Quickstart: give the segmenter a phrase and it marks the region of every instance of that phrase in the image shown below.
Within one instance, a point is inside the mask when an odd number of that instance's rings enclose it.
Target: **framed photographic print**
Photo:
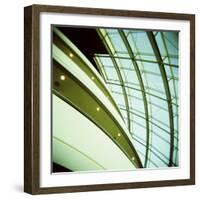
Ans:
[[[24,8],[24,72],[25,78],[24,89],[25,93],[24,118],[24,191],[33,194],[119,189],[184,185],[190,185],[195,183],[195,16],[190,14],[151,12],[56,6],[40,5],[34,5]]]

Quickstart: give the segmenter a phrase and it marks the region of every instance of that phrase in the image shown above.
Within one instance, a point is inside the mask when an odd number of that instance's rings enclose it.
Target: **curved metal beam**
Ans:
[[[148,105],[146,96],[145,89],[141,74],[133,52],[129,43],[126,36],[122,30],[118,30],[119,33],[125,45],[132,62],[133,65],[135,69],[138,79],[142,94],[144,106],[145,115],[146,125],[146,147],[145,160],[144,167],[148,166],[147,165],[149,150],[149,141],[150,137],[149,136],[150,132],[149,127],[149,120]]]
[[[178,98],[176,88],[176,82],[175,84],[176,77],[175,79],[173,71],[172,67],[173,69],[173,64],[171,63],[171,59],[167,46],[166,42],[164,38],[164,34],[165,33],[161,32],[161,36],[164,46],[167,57],[169,63],[171,75],[172,75],[173,86],[175,99],[176,104],[178,105]],[[178,114],[178,106],[176,106],[176,109],[177,113],[175,114]],[[176,145],[178,146],[178,141],[177,139]],[[174,157],[174,161],[176,164],[176,160],[175,162],[176,159]],[[177,132],[179,128],[177,126]],[[166,65],[165,62],[164,65]],[[174,129],[175,131],[175,126]],[[177,155],[176,156],[177,158]]]
[[[175,96],[176,104],[178,104],[177,97],[177,95],[175,87],[176,83],[175,85],[175,79],[172,68],[173,67],[173,63],[172,65],[171,60],[167,46],[166,41],[165,41],[163,32],[161,32],[161,36],[165,50],[169,64],[168,64],[170,67],[170,71],[172,75],[173,87]],[[167,64],[163,62],[164,66],[165,65]]]
[[[104,84],[100,78],[100,77],[96,71],[92,69],[94,68],[90,62],[74,44],[70,41],[66,35],[65,35],[60,31],[56,28],[54,28],[53,31],[53,44],[61,50],[65,54],[69,57],[69,56],[72,52],[73,57],[72,61],[78,66],[80,66],[81,70],[84,71],[87,76],[91,78],[93,77],[93,80],[96,84],[101,90],[108,98],[111,103],[113,104],[117,111],[121,116],[122,118],[122,115],[120,111],[112,97],[108,90],[108,89],[105,84]]]
[[[158,62],[158,64],[163,81],[164,86],[167,100],[169,116],[170,130],[170,147],[169,164],[167,165],[172,166],[173,166],[173,160],[174,142],[174,128],[173,113],[171,101],[171,95],[170,90],[166,73],[162,59],[161,54],[158,47],[155,37],[152,31],[148,31],[147,34],[148,37],[153,50],[156,58]]]
[[[125,105],[127,110],[127,114],[128,128],[129,132],[131,130],[130,115],[129,110],[129,106],[128,97],[125,86],[122,75],[119,68],[117,63],[111,50],[104,38],[100,31],[97,30],[97,31],[102,39],[102,40],[104,43],[109,54],[112,61],[114,67],[117,73],[117,75],[121,84],[122,90],[123,90]],[[110,37],[108,36],[107,34],[107,37]],[[111,39],[109,38],[110,40],[111,42]]]
[[[52,92],[57,96],[77,110],[83,115],[91,121],[105,133],[121,150],[133,164],[137,168],[141,168],[143,167],[139,157],[135,148],[131,142],[126,132],[115,117],[112,114],[108,108],[101,102],[99,98],[96,97],[94,93],[89,90],[85,85],[81,83],[79,79],[61,65],[54,60],[54,65],[53,88]],[[64,74],[66,78],[65,82],[60,80],[60,74]],[[97,106],[99,105],[100,111],[96,111]],[[80,102],[80,97],[80,95],[82,99]]]

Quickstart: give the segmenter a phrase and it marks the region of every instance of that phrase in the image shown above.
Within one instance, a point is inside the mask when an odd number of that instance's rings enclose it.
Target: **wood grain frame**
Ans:
[[[24,191],[31,194],[61,193],[66,192],[77,192],[90,191],[134,188],[155,187],[167,186],[186,185],[195,184],[195,16],[190,14],[165,13],[157,12],[117,10],[106,9],[71,7],[40,5],[34,5],[25,7],[24,12]],[[63,13],[85,14],[98,15],[118,16],[163,19],[186,20],[190,22],[190,98],[190,178],[183,180],[156,181],[144,182],[122,183],[94,185],[74,186],[41,188],[39,183],[40,177],[40,144],[39,133],[40,121],[40,105],[39,101],[40,87],[39,77],[40,73],[40,67],[39,63],[40,59],[40,54],[39,49],[40,39],[39,35],[40,29],[40,12]]]

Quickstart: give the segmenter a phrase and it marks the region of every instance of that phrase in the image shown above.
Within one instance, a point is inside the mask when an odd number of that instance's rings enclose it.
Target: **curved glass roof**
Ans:
[[[178,60],[178,32],[149,31],[135,30],[109,29],[97,29],[98,33],[107,49],[108,54],[96,54],[94,58],[106,83],[110,89],[133,139],[132,141],[145,167],[178,166],[178,113],[179,105],[178,92],[179,79],[178,75],[179,71]]]

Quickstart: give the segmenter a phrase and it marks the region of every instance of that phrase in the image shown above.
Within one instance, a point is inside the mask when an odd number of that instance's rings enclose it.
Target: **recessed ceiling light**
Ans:
[[[120,138],[121,134],[120,133],[117,134]]]
[[[95,109],[98,111],[100,111],[100,108],[98,107]]]
[[[133,156],[132,158],[133,162],[135,159]]]
[[[72,58],[74,55],[71,53],[68,55]]]
[[[93,81],[95,79],[93,75],[91,78]]]
[[[65,75],[61,75],[60,78],[60,80],[65,80],[66,79]]]

